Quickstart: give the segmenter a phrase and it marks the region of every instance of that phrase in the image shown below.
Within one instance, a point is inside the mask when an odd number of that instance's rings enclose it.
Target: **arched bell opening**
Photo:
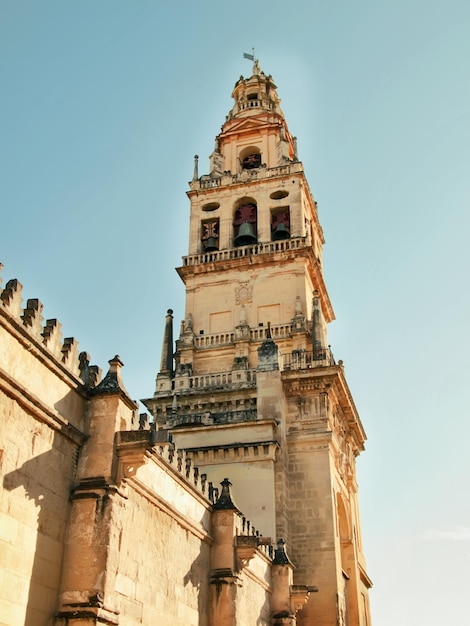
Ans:
[[[257,205],[250,199],[242,202],[235,212],[233,224],[234,232],[234,245],[239,246],[252,245],[257,243]]]
[[[214,219],[212,220],[206,220],[201,223],[201,237],[202,247],[204,252],[209,252],[219,250],[219,219]]]
[[[240,152],[239,157],[240,165],[242,170],[259,168],[261,165],[261,153],[259,148],[255,146],[250,146],[245,148]]]
[[[271,240],[276,241],[289,239],[291,235],[290,230],[290,212],[288,207],[284,207],[277,210],[271,214]]]

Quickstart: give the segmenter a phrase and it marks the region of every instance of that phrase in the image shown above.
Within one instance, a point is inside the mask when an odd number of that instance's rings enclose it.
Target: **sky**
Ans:
[[[4,264],[3,282],[16,277],[24,286],[24,298],[39,298],[44,305],[44,317],[61,321],[64,337],[73,336],[105,372],[108,360],[118,353],[125,364],[123,375],[129,394],[136,399],[152,396],[159,363],[166,309],[175,310],[175,333],[184,314],[184,287],[174,270],[187,252],[189,223],[188,181],[192,178],[194,154],[199,154],[200,173],[206,173],[215,138],[231,106],[231,91],[239,75],[250,76],[251,64],[241,56],[253,48],[263,70],[274,78],[291,133],[298,137],[299,154],[318,205],[326,240],[324,252],[325,278],[337,317],[328,332],[334,356],[344,361],[347,378],[369,439],[358,465],[363,539],[369,574],[375,584],[370,596],[374,626],[438,626],[464,622],[468,609],[470,558],[470,410],[469,322],[470,200],[470,2],[417,0],[258,2],[123,0],[78,1],[48,0],[0,0],[0,261]]]

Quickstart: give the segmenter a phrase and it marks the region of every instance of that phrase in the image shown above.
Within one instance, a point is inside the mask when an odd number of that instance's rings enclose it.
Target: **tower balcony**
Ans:
[[[250,257],[283,252],[295,251],[310,246],[310,239],[306,237],[294,237],[294,238],[250,245],[224,249],[193,255],[183,257],[183,267],[200,265],[222,261],[230,261],[236,259],[242,259],[246,257]]]
[[[279,177],[288,176],[299,173],[303,173],[303,164],[299,161],[292,161],[280,166],[269,168],[265,166],[252,169],[245,169],[238,173],[234,174],[230,172],[226,172],[221,176],[217,178],[212,178],[209,176],[203,176],[197,180],[193,180],[189,184],[191,191],[197,191],[239,184],[244,184],[250,181],[267,179]]]
[[[233,370],[225,372],[210,373],[190,376],[177,376],[172,379],[172,389],[180,393],[197,393],[209,391],[213,392],[218,391],[236,388],[245,389],[256,388],[256,369],[249,369],[247,370]]]
[[[233,346],[237,338],[236,332],[230,332],[226,333],[216,333],[200,335],[195,335],[192,339],[195,348],[200,349],[210,349],[227,346]],[[292,332],[292,324],[281,324],[271,325],[271,335],[274,340],[291,338]],[[251,342],[261,342],[265,340],[267,335],[267,328],[264,326],[257,327],[248,329],[246,338]]]
[[[257,369],[251,368],[247,369],[233,370],[222,372],[215,372],[196,375],[179,374],[167,380],[161,389],[157,389],[155,396],[166,396],[174,391],[180,394],[196,394],[208,392],[226,391],[236,389],[256,389]],[[292,371],[328,367],[336,364],[330,346],[313,351],[307,350],[295,350],[289,353],[280,354],[279,366],[281,371]],[[279,332],[273,335],[279,339],[288,336],[287,332],[290,325],[275,327]],[[263,341],[265,329],[259,329],[260,333],[253,333],[251,341]]]
[[[290,370],[300,370],[331,366],[336,364],[330,345],[326,348],[317,349],[313,351],[298,350],[285,354],[281,354],[281,368],[283,371]]]

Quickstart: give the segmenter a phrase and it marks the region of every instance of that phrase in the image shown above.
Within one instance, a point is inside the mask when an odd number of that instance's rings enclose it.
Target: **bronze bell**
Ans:
[[[209,238],[203,241],[204,252],[207,252],[214,251],[218,250],[217,240],[213,237],[209,237]]]
[[[290,238],[290,232],[288,228],[284,223],[280,222],[276,227],[273,232],[272,235],[272,240],[275,241],[282,240]]]
[[[253,244],[257,244],[257,239],[254,233],[253,226],[247,222],[243,222],[239,228],[238,235],[234,238],[234,242],[235,246],[241,246]]]

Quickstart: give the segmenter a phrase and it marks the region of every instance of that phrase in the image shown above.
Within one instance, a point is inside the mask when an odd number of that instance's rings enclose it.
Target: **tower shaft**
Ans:
[[[369,626],[368,589],[370,582],[365,571],[358,512],[355,458],[364,448],[365,434],[350,392],[341,362],[336,363],[328,346],[326,326],[335,317],[323,277],[322,254],[324,239],[315,202],[297,154],[296,141],[288,129],[272,77],[264,75],[256,61],[252,77],[238,80],[233,91],[234,105],[217,137],[208,175],[194,175],[188,194],[191,203],[189,249],[178,272],[186,288],[185,318],[176,345],[174,373],[167,360],[157,376],[155,395],[145,401],[159,427],[170,430],[177,446],[190,452],[196,465],[215,483],[229,475],[241,510],[268,536],[285,539],[295,568],[294,583],[320,587],[299,616],[298,624]]]

